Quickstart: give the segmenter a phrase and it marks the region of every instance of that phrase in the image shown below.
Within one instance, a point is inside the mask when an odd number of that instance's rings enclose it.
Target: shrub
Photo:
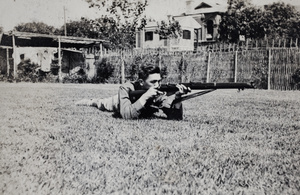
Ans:
[[[114,66],[106,59],[108,58],[102,58],[102,59],[95,62],[96,69],[97,75],[92,81],[92,82],[99,83],[106,83],[109,78],[113,76],[114,70]]]
[[[64,76],[62,80],[63,83],[86,83],[87,81],[87,76],[84,70],[80,67],[78,67],[74,68],[71,72],[70,70],[70,73]]]
[[[267,66],[266,66],[255,64],[252,70],[251,79],[254,83],[254,84],[257,88],[266,89],[268,88],[268,70]]]
[[[39,65],[31,62],[30,59],[28,59],[23,61],[18,64],[18,76],[17,81],[20,82],[49,82],[51,83],[58,82],[58,76],[56,76],[51,72],[46,72],[42,71]],[[11,75],[8,79],[7,77],[7,81],[13,80],[12,76]]]
[[[298,70],[297,68],[295,72],[292,76],[292,78],[294,82],[291,84],[298,86],[296,87],[300,87],[300,68],[298,68]]]
[[[36,82],[38,81],[39,73],[38,64],[33,63],[28,59],[23,61],[18,64],[18,81],[32,82]]]

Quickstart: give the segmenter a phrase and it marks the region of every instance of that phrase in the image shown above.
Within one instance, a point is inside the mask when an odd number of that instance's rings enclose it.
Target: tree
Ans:
[[[220,39],[224,41],[235,42],[239,42],[239,36],[242,35],[246,36],[246,38],[260,38],[264,37],[264,27],[261,22],[262,14],[262,10],[253,6],[249,1],[245,0],[232,0],[229,2],[228,11],[223,14],[222,19],[220,23],[219,28]]]
[[[228,3],[228,12],[234,11],[241,10],[252,5],[249,0],[229,0]],[[229,14],[231,14],[230,12]]]
[[[297,20],[299,20],[299,15],[296,11],[294,6],[289,5],[282,2],[277,2],[279,3],[275,3],[265,6],[265,10],[263,16],[263,21],[265,28],[265,34],[272,38],[283,37],[287,37],[289,36],[289,32],[294,31],[294,29],[290,29],[296,27],[295,25],[294,27],[295,21],[297,25]],[[290,34],[290,36],[294,37],[295,36]]]
[[[287,36],[289,37],[296,38],[300,38],[300,16],[298,13],[298,16],[291,19],[288,25],[289,25],[288,31],[287,32]]]
[[[30,22],[28,23],[24,23],[18,24],[18,25],[14,27],[14,30],[22,32],[30,32],[34,33],[49,34],[57,34],[59,30],[52,26],[50,26],[42,22]]]
[[[90,7],[95,7],[103,11],[108,14],[102,16],[96,20],[90,20],[90,22],[93,26],[94,30],[99,30],[99,36],[107,35],[107,39],[110,41],[113,48],[133,48],[135,44],[135,33],[136,29],[143,28],[146,24],[146,19],[143,15],[144,10],[147,5],[147,0],[143,1],[118,0],[110,0],[112,1],[104,0],[86,0],[90,5]]]
[[[239,35],[244,35],[248,38],[255,39],[259,39],[263,38],[267,36],[271,38],[286,37],[299,38],[299,22],[300,18],[294,7],[290,5],[282,3],[275,3],[268,5],[263,9],[255,7],[247,3],[242,0],[237,0],[230,3],[227,12],[223,16],[219,26],[220,39],[224,41],[238,42],[239,38]]]
[[[67,23],[66,22],[66,26],[67,32],[66,31],[67,36],[81,37],[86,38],[98,38],[98,32],[93,29],[92,25],[89,20],[85,18],[82,18],[78,21],[71,21]],[[59,34],[63,35],[65,34],[64,30],[64,26],[62,26],[59,31]]]
[[[173,19],[174,20],[169,20],[168,23],[164,21],[161,21],[160,24],[158,22],[158,29],[154,32],[160,35],[160,37],[165,38],[177,38],[182,35],[182,29],[178,21],[176,21]]]
[[[0,26],[0,33],[3,33],[3,28],[4,27]]]

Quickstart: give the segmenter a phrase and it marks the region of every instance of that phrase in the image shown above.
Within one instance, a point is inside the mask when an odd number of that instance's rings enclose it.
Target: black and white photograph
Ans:
[[[7,195],[27,194],[32,195],[79,195],[84,194],[111,195],[250,195],[300,195],[300,0],[0,0],[0,194]]]

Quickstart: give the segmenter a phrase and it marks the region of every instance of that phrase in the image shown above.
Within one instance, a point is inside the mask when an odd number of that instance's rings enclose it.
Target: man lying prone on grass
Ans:
[[[190,89],[183,85],[179,84],[178,83],[177,87],[179,91],[171,93],[165,93],[157,90],[161,84],[161,76],[159,67],[151,64],[141,66],[138,76],[138,80],[134,82],[130,82],[126,83],[119,88],[118,94],[112,97],[101,99],[84,99],[77,102],[76,101],[76,105],[94,106],[103,111],[112,111],[119,115],[124,119],[128,119],[147,118],[153,116],[154,113],[159,111],[160,109],[166,114],[168,119],[182,120],[183,116],[183,110],[181,101],[173,101],[180,99],[182,95],[187,93]],[[137,101],[133,102],[130,99],[129,93],[136,90],[147,90]]]

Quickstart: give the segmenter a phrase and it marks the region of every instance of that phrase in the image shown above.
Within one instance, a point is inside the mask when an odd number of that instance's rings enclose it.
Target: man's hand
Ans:
[[[190,88],[185,86],[186,85],[181,84],[177,84],[176,87],[180,90],[175,93],[176,94],[176,98],[180,98],[181,96],[190,92],[191,92],[191,89]]]
[[[151,87],[140,97],[139,101],[140,101],[142,105],[145,105],[148,100],[152,98],[154,98],[160,95],[164,94],[164,93],[160,91],[153,87]]]

